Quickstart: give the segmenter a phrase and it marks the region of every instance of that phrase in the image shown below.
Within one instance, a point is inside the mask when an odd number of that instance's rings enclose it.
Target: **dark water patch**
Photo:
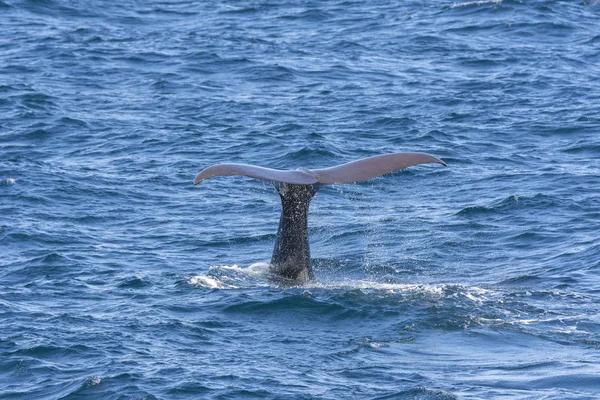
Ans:
[[[26,139],[35,140],[42,140],[46,139],[51,136],[51,134],[48,130],[44,129],[38,129],[31,131],[27,132],[24,136]]]
[[[25,66],[21,65],[8,64],[0,70],[0,74],[6,75],[19,74],[29,74],[36,73],[38,70],[35,68]]]
[[[165,392],[169,396],[187,396],[191,395],[196,396],[201,395],[206,396],[210,399],[210,393],[217,395],[217,393],[221,394],[221,391],[218,391],[196,381],[186,381],[175,384],[174,387],[170,388]]]
[[[361,51],[366,49],[368,48],[359,42],[354,41],[346,39],[343,39],[335,43],[335,48],[342,50],[357,50]]]
[[[592,145],[583,141],[582,143],[573,145],[566,148],[561,151],[571,154],[589,154],[593,156],[597,156],[600,152],[600,145]]]
[[[517,247],[521,247],[530,248],[533,246],[544,246],[551,243],[555,241],[559,236],[548,233],[544,233],[536,231],[526,231],[513,236],[506,238],[506,241],[512,243]]]
[[[92,349],[83,345],[77,345],[66,347],[47,345],[40,345],[30,348],[17,350],[11,353],[5,354],[8,356],[13,356],[26,357],[41,360],[51,361],[58,364],[67,362],[77,357],[82,357]]]
[[[248,80],[253,81],[267,82],[274,81],[290,81],[295,79],[295,72],[290,68],[285,67],[281,65],[263,65],[258,65],[242,68],[240,72],[244,75],[246,75]]]
[[[543,282],[543,278],[537,276],[527,275],[523,275],[521,276],[517,276],[509,278],[499,283],[502,285],[525,285],[523,284],[531,285],[535,285],[535,284]]]
[[[503,30],[504,26],[503,24],[498,24],[492,23],[488,25],[471,25],[445,29],[444,33],[449,35],[460,34],[465,35],[478,34],[482,33],[487,34],[491,33],[493,31],[499,31]]]
[[[69,261],[68,260],[67,258],[59,254],[55,253],[51,253],[40,257],[38,257],[31,260],[30,259],[30,263],[37,264],[61,264]]]
[[[445,114],[444,119],[446,121],[457,121],[466,120],[472,118],[472,115],[465,113],[450,112],[450,113]]]
[[[377,128],[381,127],[386,128],[403,128],[408,127],[415,124],[417,122],[407,117],[400,118],[388,117],[382,117],[384,118],[379,118],[375,120],[366,122],[367,123],[363,125],[367,128]]]
[[[534,371],[538,369],[542,369],[556,367],[561,367],[560,362],[554,361],[547,361],[545,362],[538,362],[521,364],[511,365],[503,365],[495,366],[494,369],[513,371]]]
[[[296,20],[314,22],[322,22],[332,18],[334,15],[322,9],[313,8],[305,10],[292,14],[283,14],[278,17],[283,20],[296,21]]]
[[[548,32],[548,37],[561,38],[568,37],[575,30],[574,27],[569,24],[554,22],[539,22],[535,23],[516,23],[510,27],[522,36],[527,37],[539,37],[536,33],[543,32]]]
[[[236,15],[238,14],[242,15],[249,14],[253,14],[265,11],[279,9],[278,5],[273,3],[262,3],[264,4],[259,4],[251,6],[246,6],[242,5],[238,6],[226,5],[217,11],[221,14],[226,14],[224,15],[231,14]]]
[[[563,124],[559,126],[536,125],[532,126],[532,131],[543,136],[568,136],[576,134],[587,133],[587,126],[580,124]]]
[[[388,394],[381,396],[374,397],[374,399],[381,400],[393,399],[428,400],[455,400],[459,397],[457,397],[451,393],[445,392],[441,390],[430,389],[419,387],[413,389],[402,391],[396,392],[392,392]]]
[[[129,277],[124,279],[119,283],[118,283],[117,287],[123,289],[142,289],[147,287],[152,286],[152,282],[147,279],[135,277]]]
[[[66,117],[61,117],[61,118],[57,120],[56,124],[59,126],[63,127],[82,128],[89,128],[90,126],[89,124],[82,120],[76,118]]]
[[[18,95],[10,96],[9,99],[20,105],[27,109],[37,111],[49,111],[57,109],[56,99],[55,97],[40,93],[27,93]]]
[[[551,209],[562,203],[561,201],[552,196],[546,195],[540,193],[532,197],[514,195],[493,203],[489,206],[476,206],[464,208],[455,215],[499,214],[500,214],[529,209],[535,210]]]
[[[155,89],[167,92],[175,91],[183,87],[182,86],[182,85],[173,81],[174,80],[168,80],[163,78],[156,81],[150,86],[154,89]]]
[[[198,15],[199,12],[188,9],[177,9],[161,7],[155,7],[155,8],[144,10],[136,10],[137,13],[141,15],[163,15],[166,17],[176,16],[187,17]]]
[[[300,124],[294,123],[286,123],[281,125],[273,127],[273,131],[280,133],[296,133],[307,129],[307,127]]]
[[[469,207],[465,208],[456,214],[459,215],[463,215],[482,214],[490,214],[495,212],[491,209],[487,207],[481,206],[472,206],[474,207]]]
[[[292,309],[298,311],[313,312],[318,315],[325,315],[338,312],[343,311],[343,307],[339,305],[331,304],[318,300],[306,295],[291,295],[286,297],[265,301],[247,301],[242,303],[229,306],[225,308],[225,312],[240,313],[265,314],[287,312]]]

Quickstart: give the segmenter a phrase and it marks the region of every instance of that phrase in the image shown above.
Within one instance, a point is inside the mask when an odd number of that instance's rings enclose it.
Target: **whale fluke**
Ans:
[[[310,170],[303,168],[295,170],[280,170],[261,167],[252,165],[227,163],[214,165],[205,169],[198,174],[194,181],[194,186],[206,179],[217,176],[230,176],[235,175],[252,177],[269,181],[293,184],[313,184],[317,183],[328,184],[341,184],[358,182],[389,173],[397,170],[424,163],[437,163],[447,166],[442,160],[425,153],[392,153],[375,156],[329,168]]]
[[[276,242],[271,261],[270,270],[273,279],[287,283],[303,283],[312,278],[307,223],[310,200],[323,184],[342,184],[362,181],[408,167],[425,163],[436,163],[447,166],[442,160],[425,153],[392,153],[367,158],[329,168],[312,170],[301,168],[294,170],[279,170],[244,164],[217,164],[203,170],[195,177],[194,186],[210,177],[236,175],[252,177],[273,182],[281,198],[282,210]]]

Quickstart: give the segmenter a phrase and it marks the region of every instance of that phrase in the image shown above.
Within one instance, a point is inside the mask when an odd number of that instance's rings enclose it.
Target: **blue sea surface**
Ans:
[[[600,399],[600,2],[593,0],[367,1],[253,0],[203,1],[173,0],[0,0],[0,399]],[[202,169],[221,162],[249,163],[277,169],[324,168],[387,152],[430,152],[449,165],[425,164],[355,184],[322,187],[310,206],[309,228],[314,282],[288,287],[269,280],[268,268],[279,220],[280,200],[271,184],[244,177],[220,177],[192,186],[193,177]]]

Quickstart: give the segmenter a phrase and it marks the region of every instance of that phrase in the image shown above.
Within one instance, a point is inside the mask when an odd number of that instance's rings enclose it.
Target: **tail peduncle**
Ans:
[[[319,187],[316,183],[312,185],[279,183],[274,183],[280,196],[282,208],[277,236],[270,265],[271,276],[276,279],[288,283],[301,283],[312,279],[313,275],[310,263],[310,254],[308,234],[308,213],[311,199],[316,193]]]

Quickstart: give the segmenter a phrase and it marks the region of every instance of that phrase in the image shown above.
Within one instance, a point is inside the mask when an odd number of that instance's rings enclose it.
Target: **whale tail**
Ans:
[[[362,181],[408,167],[425,163],[436,163],[446,165],[442,160],[425,153],[392,153],[367,158],[325,169],[315,169],[279,170],[244,164],[217,164],[203,170],[195,177],[194,186],[210,177],[238,175],[255,178],[273,182],[281,198],[282,210],[277,236],[270,267],[271,277],[276,280],[291,283],[302,283],[312,279],[312,270],[310,266],[310,255],[307,224],[309,204],[313,196],[323,184],[342,184]]]

